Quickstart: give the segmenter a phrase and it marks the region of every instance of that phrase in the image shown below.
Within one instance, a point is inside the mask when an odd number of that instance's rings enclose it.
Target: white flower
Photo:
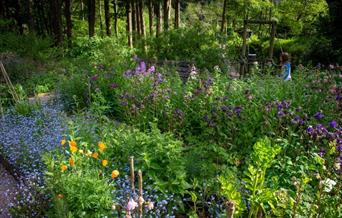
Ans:
[[[335,181],[328,178],[322,181],[323,186],[324,184],[324,190],[322,191],[326,192],[330,192],[337,183]]]
[[[140,196],[139,199],[139,205],[141,205],[145,202],[144,198]]]
[[[136,202],[132,199],[130,199],[127,205],[127,208],[130,212],[130,210],[134,210],[137,206],[138,208],[138,203]]]
[[[150,201],[148,203],[147,201],[147,206],[146,206],[148,210],[153,210],[154,208],[154,203]]]

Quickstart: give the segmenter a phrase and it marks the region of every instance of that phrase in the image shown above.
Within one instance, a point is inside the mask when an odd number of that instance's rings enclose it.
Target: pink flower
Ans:
[[[130,199],[127,205],[127,209],[130,211],[136,209],[134,208],[138,207],[138,203],[136,202],[132,199]]]

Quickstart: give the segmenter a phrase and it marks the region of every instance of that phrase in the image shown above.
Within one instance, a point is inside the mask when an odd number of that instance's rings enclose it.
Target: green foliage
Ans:
[[[107,183],[106,179],[99,177],[98,173],[90,168],[78,170],[71,173],[60,173],[60,167],[54,163],[52,157],[47,157],[46,160],[48,168],[48,171],[46,183],[46,188],[50,193],[53,207],[48,213],[50,217],[101,217],[110,215],[111,211],[112,201],[111,191],[114,189]]]

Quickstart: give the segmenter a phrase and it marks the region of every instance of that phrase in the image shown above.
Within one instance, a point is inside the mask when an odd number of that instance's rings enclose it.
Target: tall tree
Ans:
[[[164,0],[163,11],[164,25],[164,29],[167,30],[169,29],[170,12],[171,10],[171,0]]]
[[[179,28],[180,22],[180,0],[175,0],[175,18],[174,27],[175,29]]]
[[[142,37],[145,37],[146,33],[146,30],[144,16],[144,9],[143,11],[144,7],[143,0],[138,0],[139,6],[139,17],[140,25],[140,29],[141,33],[140,31]]]
[[[117,0],[113,0],[114,17],[114,31],[116,37],[118,34],[118,7]]]
[[[140,12],[139,1],[141,0],[135,0],[135,13],[136,29],[137,27],[136,31],[137,35],[139,35],[140,37],[141,33],[141,27],[140,16]]]
[[[151,36],[153,33],[153,22],[154,16],[153,7],[153,3],[152,1],[154,0],[150,0],[148,1],[148,5],[149,21],[149,31]]]
[[[109,5],[109,0],[104,0],[104,4],[105,16],[106,32],[107,36],[111,36],[111,27],[110,20]]]
[[[62,29],[62,12],[61,14],[62,7],[61,9],[62,3],[61,5],[62,1],[60,0],[50,0],[50,4],[51,20],[52,29],[54,37],[55,43],[56,45],[60,45],[61,44],[63,40]]]
[[[155,4],[155,10],[157,19],[156,26],[156,37],[159,37],[160,33],[161,35],[162,27],[162,20],[161,5],[159,1],[158,0]]]
[[[64,6],[64,15],[65,15],[67,31],[66,32],[67,34],[68,46],[71,47],[72,41],[72,28],[71,11],[71,0],[64,0],[65,5]]]
[[[18,29],[20,34],[24,33],[23,32],[23,24],[21,12],[21,7],[20,2],[19,0],[15,0],[15,8],[14,6],[15,12],[15,21],[16,19]]]
[[[88,12],[88,27],[89,37],[93,37],[95,34],[95,10],[96,12],[95,7],[95,0],[87,0]]]
[[[102,14],[102,6],[101,2],[103,1],[99,0],[98,2],[99,2],[98,8],[99,12],[99,13],[98,17],[99,15],[100,29],[101,36],[102,38],[104,34],[103,33],[103,29]]]
[[[131,0],[127,0],[126,3],[125,8],[126,6],[126,17],[127,29],[128,45],[131,49],[133,47],[132,30],[132,13],[131,9],[132,3],[131,5]]]
[[[222,19],[221,26],[221,32],[224,33],[226,32],[227,24],[226,16],[227,0],[224,0],[223,5]]]

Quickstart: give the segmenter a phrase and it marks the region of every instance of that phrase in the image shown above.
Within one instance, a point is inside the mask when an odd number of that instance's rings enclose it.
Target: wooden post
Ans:
[[[226,209],[227,218],[233,218],[235,209],[235,205],[234,202],[230,201],[228,201],[225,203]]]
[[[134,194],[135,192],[135,188],[134,183],[135,179],[134,168],[134,156],[131,156],[130,159],[130,172],[131,176],[130,181],[131,179],[130,183],[131,181],[131,190]]]
[[[269,59],[272,60],[273,58],[274,43],[275,41],[276,27],[276,23],[274,20],[271,25],[271,37],[270,42],[269,55]]]
[[[247,24],[248,24],[247,20],[244,20],[243,37],[243,42],[241,55],[242,61],[240,69],[240,75],[244,75],[245,73],[246,66],[244,65],[246,65],[245,61],[246,57],[247,39]]]
[[[138,172],[138,177],[139,193],[139,217],[142,218],[143,216],[143,204],[144,202],[143,195],[142,182],[143,184],[142,176],[142,172],[140,169]]]

